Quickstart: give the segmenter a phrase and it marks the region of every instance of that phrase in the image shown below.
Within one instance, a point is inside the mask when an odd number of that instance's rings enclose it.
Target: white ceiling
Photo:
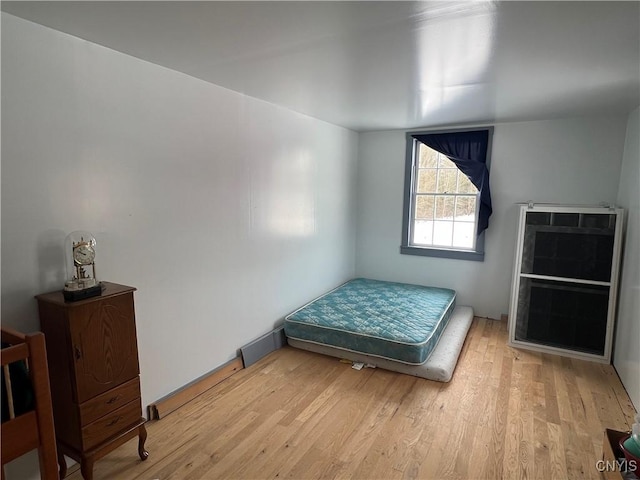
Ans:
[[[1,2],[3,11],[251,96],[357,131],[438,126],[467,123],[524,120],[632,111],[640,102],[640,3],[636,1],[618,2],[499,2],[482,0],[434,2],[331,1],[325,2],[153,2]]]

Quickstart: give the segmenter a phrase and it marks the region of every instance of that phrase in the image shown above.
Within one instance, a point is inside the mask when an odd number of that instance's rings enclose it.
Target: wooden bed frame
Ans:
[[[2,443],[1,448],[2,480],[6,479],[3,465],[34,449],[38,449],[41,478],[45,480],[59,479],[56,443],[44,333],[39,332],[25,335],[5,327],[1,327],[1,341],[11,346],[1,349],[1,362],[7,387],[9,414],[9,419],[1,424]],[[28,368],[31,384],[33,389],[35,409],[15,417],[11,390],[11,382],[9,374],[9,364],[23,360]]]

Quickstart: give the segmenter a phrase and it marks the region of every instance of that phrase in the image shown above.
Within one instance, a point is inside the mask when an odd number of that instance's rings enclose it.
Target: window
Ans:
[[[484,231],[487,227],[491,209],[488,175],[488,165],[492,127],[474,131],[414,132],[407,134],[407,152],[405,182],[405,199],[401,253],[434,256],[482,261],[484,256]]]
[[[471,250],[475,249],[477,213],[479,203],[478,199],[479,191],[451,160],[444,155],[419,142],[417,146],[416,184],[413,195],[414,199],[412,239],[412,244],[416,246],[437,247]]]

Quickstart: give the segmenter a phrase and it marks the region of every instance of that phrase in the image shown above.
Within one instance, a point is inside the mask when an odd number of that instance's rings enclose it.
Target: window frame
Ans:
[[[480,126],[482,127],[455,129],[437,130],[418,130],[406,132],[405,170],[403,207],[402,236],[400,250],[400,254],[478,261],[484,261],[485,243],[485,230],[475,239],[475,249],[471,250],[436,246],[420,246],[412,244],[412,237],[415,221],[412,217],[415,206],[418,160],[417,155],[419,142],[413,135],[439,134],[446,133],[460,133],[483,130],[488,132],[488,141],[485,167],[490,170],[493,130],[493,126]],[[476,210],[475,229],[478,229],[478,210]],[[479,203],[479,193],[477,197]]]

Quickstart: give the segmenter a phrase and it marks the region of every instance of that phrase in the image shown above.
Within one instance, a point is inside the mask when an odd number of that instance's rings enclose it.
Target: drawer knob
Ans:
[[[118,423],[122,417],[120,416],[118,416],[118,417],[112,420],[107,425],[107,427],[112,426]]]
[[[110,398],[107,402],[107,404],[112,404],[116,402],[120,397],[120,395],[117,395],[117,396]]]
[[[75,356],[76,360],[79,360],[81,357],[82,356],[80,348],[77,346],[75,346]]]

